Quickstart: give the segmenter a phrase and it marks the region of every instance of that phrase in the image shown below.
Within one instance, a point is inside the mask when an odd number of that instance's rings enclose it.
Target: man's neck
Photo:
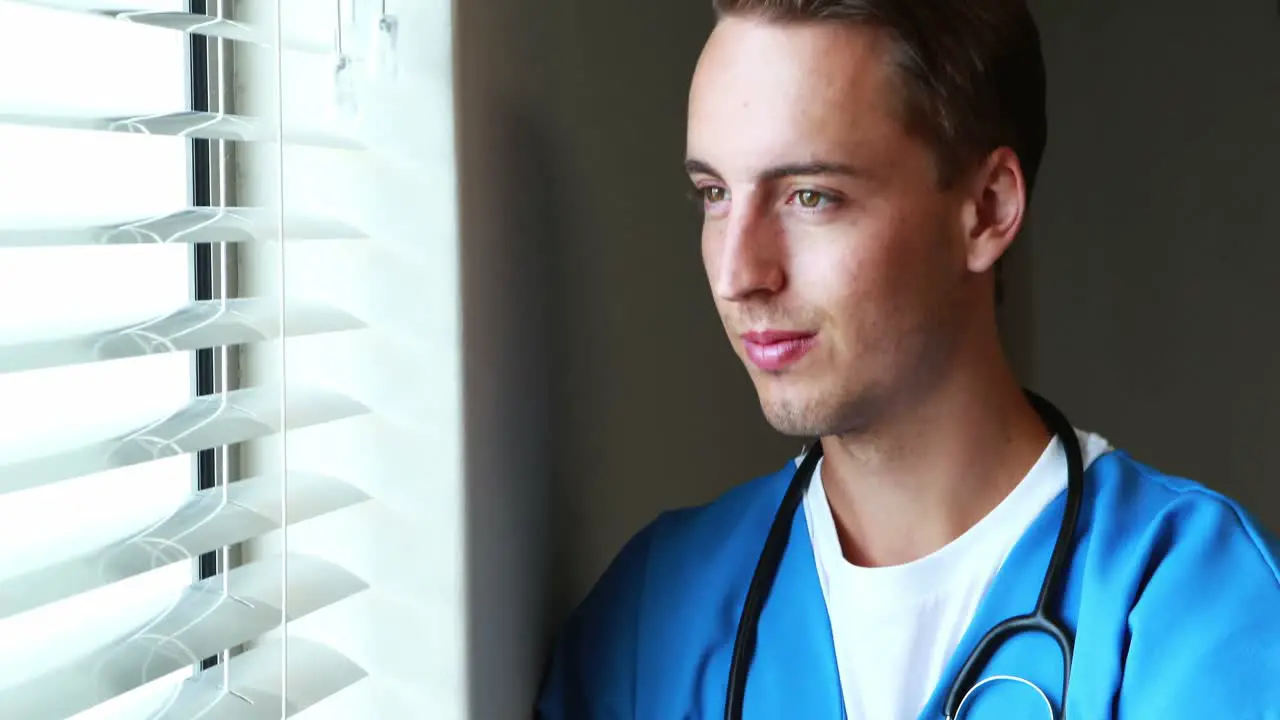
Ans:
[[[823,438],[824,456],[822,478],[846,558],[854,564],[869,566],[898,565],[926,556],[957,538],[998,505],[1028,472],[1042,454],[1051,437],[1002,358],[986,358],[987,362],[961,364],[979,370],[956,373],[931,389],[924,398],[888,410],[868,432]]]

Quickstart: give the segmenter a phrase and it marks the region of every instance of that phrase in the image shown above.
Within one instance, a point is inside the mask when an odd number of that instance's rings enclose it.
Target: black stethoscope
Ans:
[[[966,660],[947,693],[944,716],[949,720],[956,720],[960,706],[969,690],[975,686],[977,677],[1000,643],[1021,632],[1042,632],[1056,639],[1063,656],[1063,706],[1070,676],[1073,640],[1070,630],[1049,614],[1049,599],[1060,596],[1083,495],[1083,456],[1078,437],[1069,421],[1052,403],[1033,393],[1026,393],[1043,421],[1064,445],[1068,467],[1066,508],[1035,607],[1030,613],[1005,619],[986,633]],[[742,719],[746,683],[755,648],[757,626],[785,552],[794,518],[822,452],[820,441],[810,447],[795,473],[777,511],[752,579],[739,622],[729,674],[726,696],[725,720]]]

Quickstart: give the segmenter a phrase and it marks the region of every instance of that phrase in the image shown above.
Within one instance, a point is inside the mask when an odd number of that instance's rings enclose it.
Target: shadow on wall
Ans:
[[[562,610],[579,598],[626,539],[664,508],[707,501],[731,486],[779,467],[800,443],[779,437],[764,421],[747,374],[731,351],[716,314],[699,255],[699,215],[687,199],[688,181],[683,172],[688,87],[698,55],[713,23],[709,0],[647,0],[641,3],[586,0],[547,4],[536,78],[526,91],[548,124],[561,192],[556,205],[562,211],[558,313],[564,333],[557,366],[559,395],[556,524],[561,538]]]
[[[467,546],[471,717],[524,717],[551,633],[629,537],[665,508],[708,501],[731,486],[780,467],[800,444],[777,435],[764,421],[748,377],[726,342],[700,262],[698,214],[687,204],[682,166],[688,81],[711,23],[709,0],[576,1],[541,3],[495,0],[492,4],[455,6],[463,298]],[[491,677],[512,679],[494,687]]]
[[[467,156],[473,165],[463,170],[465,339],[467,566],[472,717],[509,717],[534,694],[532,669],[541,665],[548,642],[547,630],[553,623],[561,563],[556,534],[563,482],[557,478],[556,439],[560,378],[556,371],[564,335],[557,311],[563,264],[559,259],[564,211],[557,205],[561,196],[557,155],[550,147],[546,126],[529,107],[505,103],[483,113],[485,119],[462,134],[486,140],[486,151]],[[511,679],[495,688],[476,680],[495,675]]]

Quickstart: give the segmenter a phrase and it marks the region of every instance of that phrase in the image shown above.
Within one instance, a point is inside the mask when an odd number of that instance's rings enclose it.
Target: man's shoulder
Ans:
[[[1206,562],[1229,562],[1248,567],[1261,580],[1269,581],[1276,592],[1280,594],[1280,539],[1237,499],[1200,481],[1160,470],[1137,459],[1122,450],[1115,450],[1098,459],[1090,470],[1093,475],[1094,523],[1112,533],[1128,535],[1125,545],[1144,549],[1158,556],[1161,561]],[[1203,555],[1205,548],[1213,548],[1216,554]]]
[[[789,462],[786,466],[734,486],[709,502],[665,511],[646,529],[654,534],[653,541],[655,550],[663,552],[678,552],[691,545],[704,549],[736,546],[745,536],[752,536],[768,529],[795,470],[795,465]]]
[[[631,537],[593,589],[592,594],[607,593],[607,585],[624,584],[631,592],[644,595],[647,602],[662,601],[663,597],[684,589],[716,587],[708,582],[713,577],[720,588],[730,592],[735,576],[750,572],[794,471],[793,463],[783,468],[736,485],[708,502],[664,511]]]
[[[551,719],[579,717],[629,717],[635,701],[635,675],[642,645],[679,649],[689,643],[688,627],[707,627],[725,595],[743,592],[775,511],[792,475],[786,468],[736,486],[708,503],[663,512],[628,540],[571,615],[560,632],[540,692],[537,717]]]
[[[1198,481],[1162,472],[1120,452],[1101,458],[1095,474],[1092,528],[1087,551],[1092,575],[1110,591],[1096,595],[1095,602],[1110,603],[1122,592],[1130,599],[1119,632],[1126,638],[1122,682],[1116,705],[1120,717],[1273,717],[1280,705],[1280,611],[1280,542],[1239,501]]]

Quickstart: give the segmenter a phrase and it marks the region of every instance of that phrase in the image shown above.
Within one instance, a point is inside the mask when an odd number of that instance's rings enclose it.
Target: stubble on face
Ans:
[[[772,25],[750,19],[728,18],[717,26],[699,63],[690,96],[689,154],[716,171],[713,177],[691,172],[695,183],[722,185],[730,201],[709,208],[703,231],[704,260],[725,331],[755,384],[766,419],[782,434],[812,436],[850,433],[869,426],[904,386],[927,377],[945,354],[948,299],[963,274],[963,252],[953,236],[951,200],[938,189],[930,151],[903,128],[887,40],[874,30],[836,25]],[[757,368],[746,354],[741,333],[762,329],[815,331],[816,345],[802,360],[775,372]],[[786,199],[808,187],[840,198],[827,212],[801,212]],[[854,174],[822,173],[782,178],[769,176],[771,169],[808,163],[851,168]]]

